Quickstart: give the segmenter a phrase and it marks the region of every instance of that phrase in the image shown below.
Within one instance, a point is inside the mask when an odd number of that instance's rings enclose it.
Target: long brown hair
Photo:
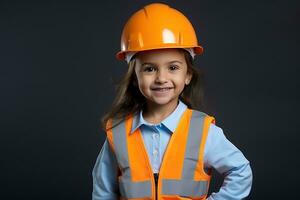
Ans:
[[[113,118],[115,123],[114,123],[113,127],[120,123],[130,115],[135,113],[145,108],[146,100],[139,90],[138,86],[137,79],[135,72],[136,59],[134,58],[137,54],[130,60],[127,72],[117,84],[117,88],[116,95],[110,110],[101,118],[101,123],[103,130],[106,130],[106,124],[109,119]],[[179,98],[183,102],[187,105],[189,109],[201,110],[203,103],[203,75],[202,71],[194,66],[193,60],[190,54],[186,50],[178,49],[184,53],[185,58],[188,68],[188,73],[192,74],[192,78],[189,84],[186,85]]]

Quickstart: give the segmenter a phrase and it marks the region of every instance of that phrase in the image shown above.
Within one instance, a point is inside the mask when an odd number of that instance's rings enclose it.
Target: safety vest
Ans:
[[[207,195],[211,177],[210,173],[204,172],[204,149],[209,127],[211,123],[215,123],[215,118],[202,112],[187,108],[181,117],[176,129],[172,135],[163,158],[157,183],[156,183],[142,135],[140,130],[136,129],[134,133],[130,134],[133,121],[133,115],[131,115],[113,128],[106,131],[108,140],[111,147],[116,156],[119,167],[121,172],[118,178],[121,199],[156,200],[191,199],[204,200]],[[108,120],[107,127],[112,127],[114,120]]]

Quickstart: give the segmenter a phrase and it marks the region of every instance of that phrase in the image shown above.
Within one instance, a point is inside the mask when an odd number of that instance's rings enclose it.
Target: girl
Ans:
[[[252,174],[249,162],[238,148],[237,148],[225,137],[221,128],[215,125],[215,118],[199,111],[201,99],[201,75],[193,65],[194,56],[202,53],[203,49],[197,43],[196,34],[189,20],[180,12],[164,4],[155,3],[146,6],[134,14],[128,21],[123,30],[121,41],[121,51],[116,54],[118,59],[125,59],[128,64],[128,70],[118,87],[117,96],[110,111],[103,118],[103,127],[107,135],[106,139],[93,169],[93,200],[103,199],[156,199],[160,200],[183,199],[236,200],[248,196],[252,183]],[[224,176],[224,183],[218,192],[207,197],[212,167]]]

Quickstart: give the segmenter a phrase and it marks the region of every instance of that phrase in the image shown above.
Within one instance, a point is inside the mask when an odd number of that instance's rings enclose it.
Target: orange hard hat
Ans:
[[[131,16],[125,25],[122,32],[121,41],[121,50],[116,54],[116,58],[120,60],[126,59],[125,58],[126,53],[137,52],[146,50],[168,48],[183,48],[187,49],[189,48],[193,50],[194,54],[200,54],[203,52],[203,48],[198,44],[197,37],[194,28],[190,22],[182,13],[177,10],[172,8],[165,4],[159,3],[152,3],[139,10]]]

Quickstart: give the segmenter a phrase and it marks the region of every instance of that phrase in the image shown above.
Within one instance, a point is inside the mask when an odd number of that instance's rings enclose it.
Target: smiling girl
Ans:
[[[202,79],[198,69],[193,66],[194,56],[202,53],[203,48],[198,45],[195,32],[190,22],[182,13],[164,4],[155,3],[146,6],[134,14],[128,21],[123,30],[121,41],[121,51],[116,55],[119,60],[125,59],[128,64],[128,69],[119,85],[116,97],[111,109],[103,118],[103,127],[107,136],[93,170],[93,200],[103,199],[151,199],[155,200],[190,199],[229,200],[242,199],[249,194],[252,183],[252,173],[249,162],[240,150],[231,143],[225,136],[221,128],[216,125],[214,117],[200,111]],[[214,192],[208,197],[208,191],[212,173],[212,167],[224,176],[224,183],[218,192]]]

